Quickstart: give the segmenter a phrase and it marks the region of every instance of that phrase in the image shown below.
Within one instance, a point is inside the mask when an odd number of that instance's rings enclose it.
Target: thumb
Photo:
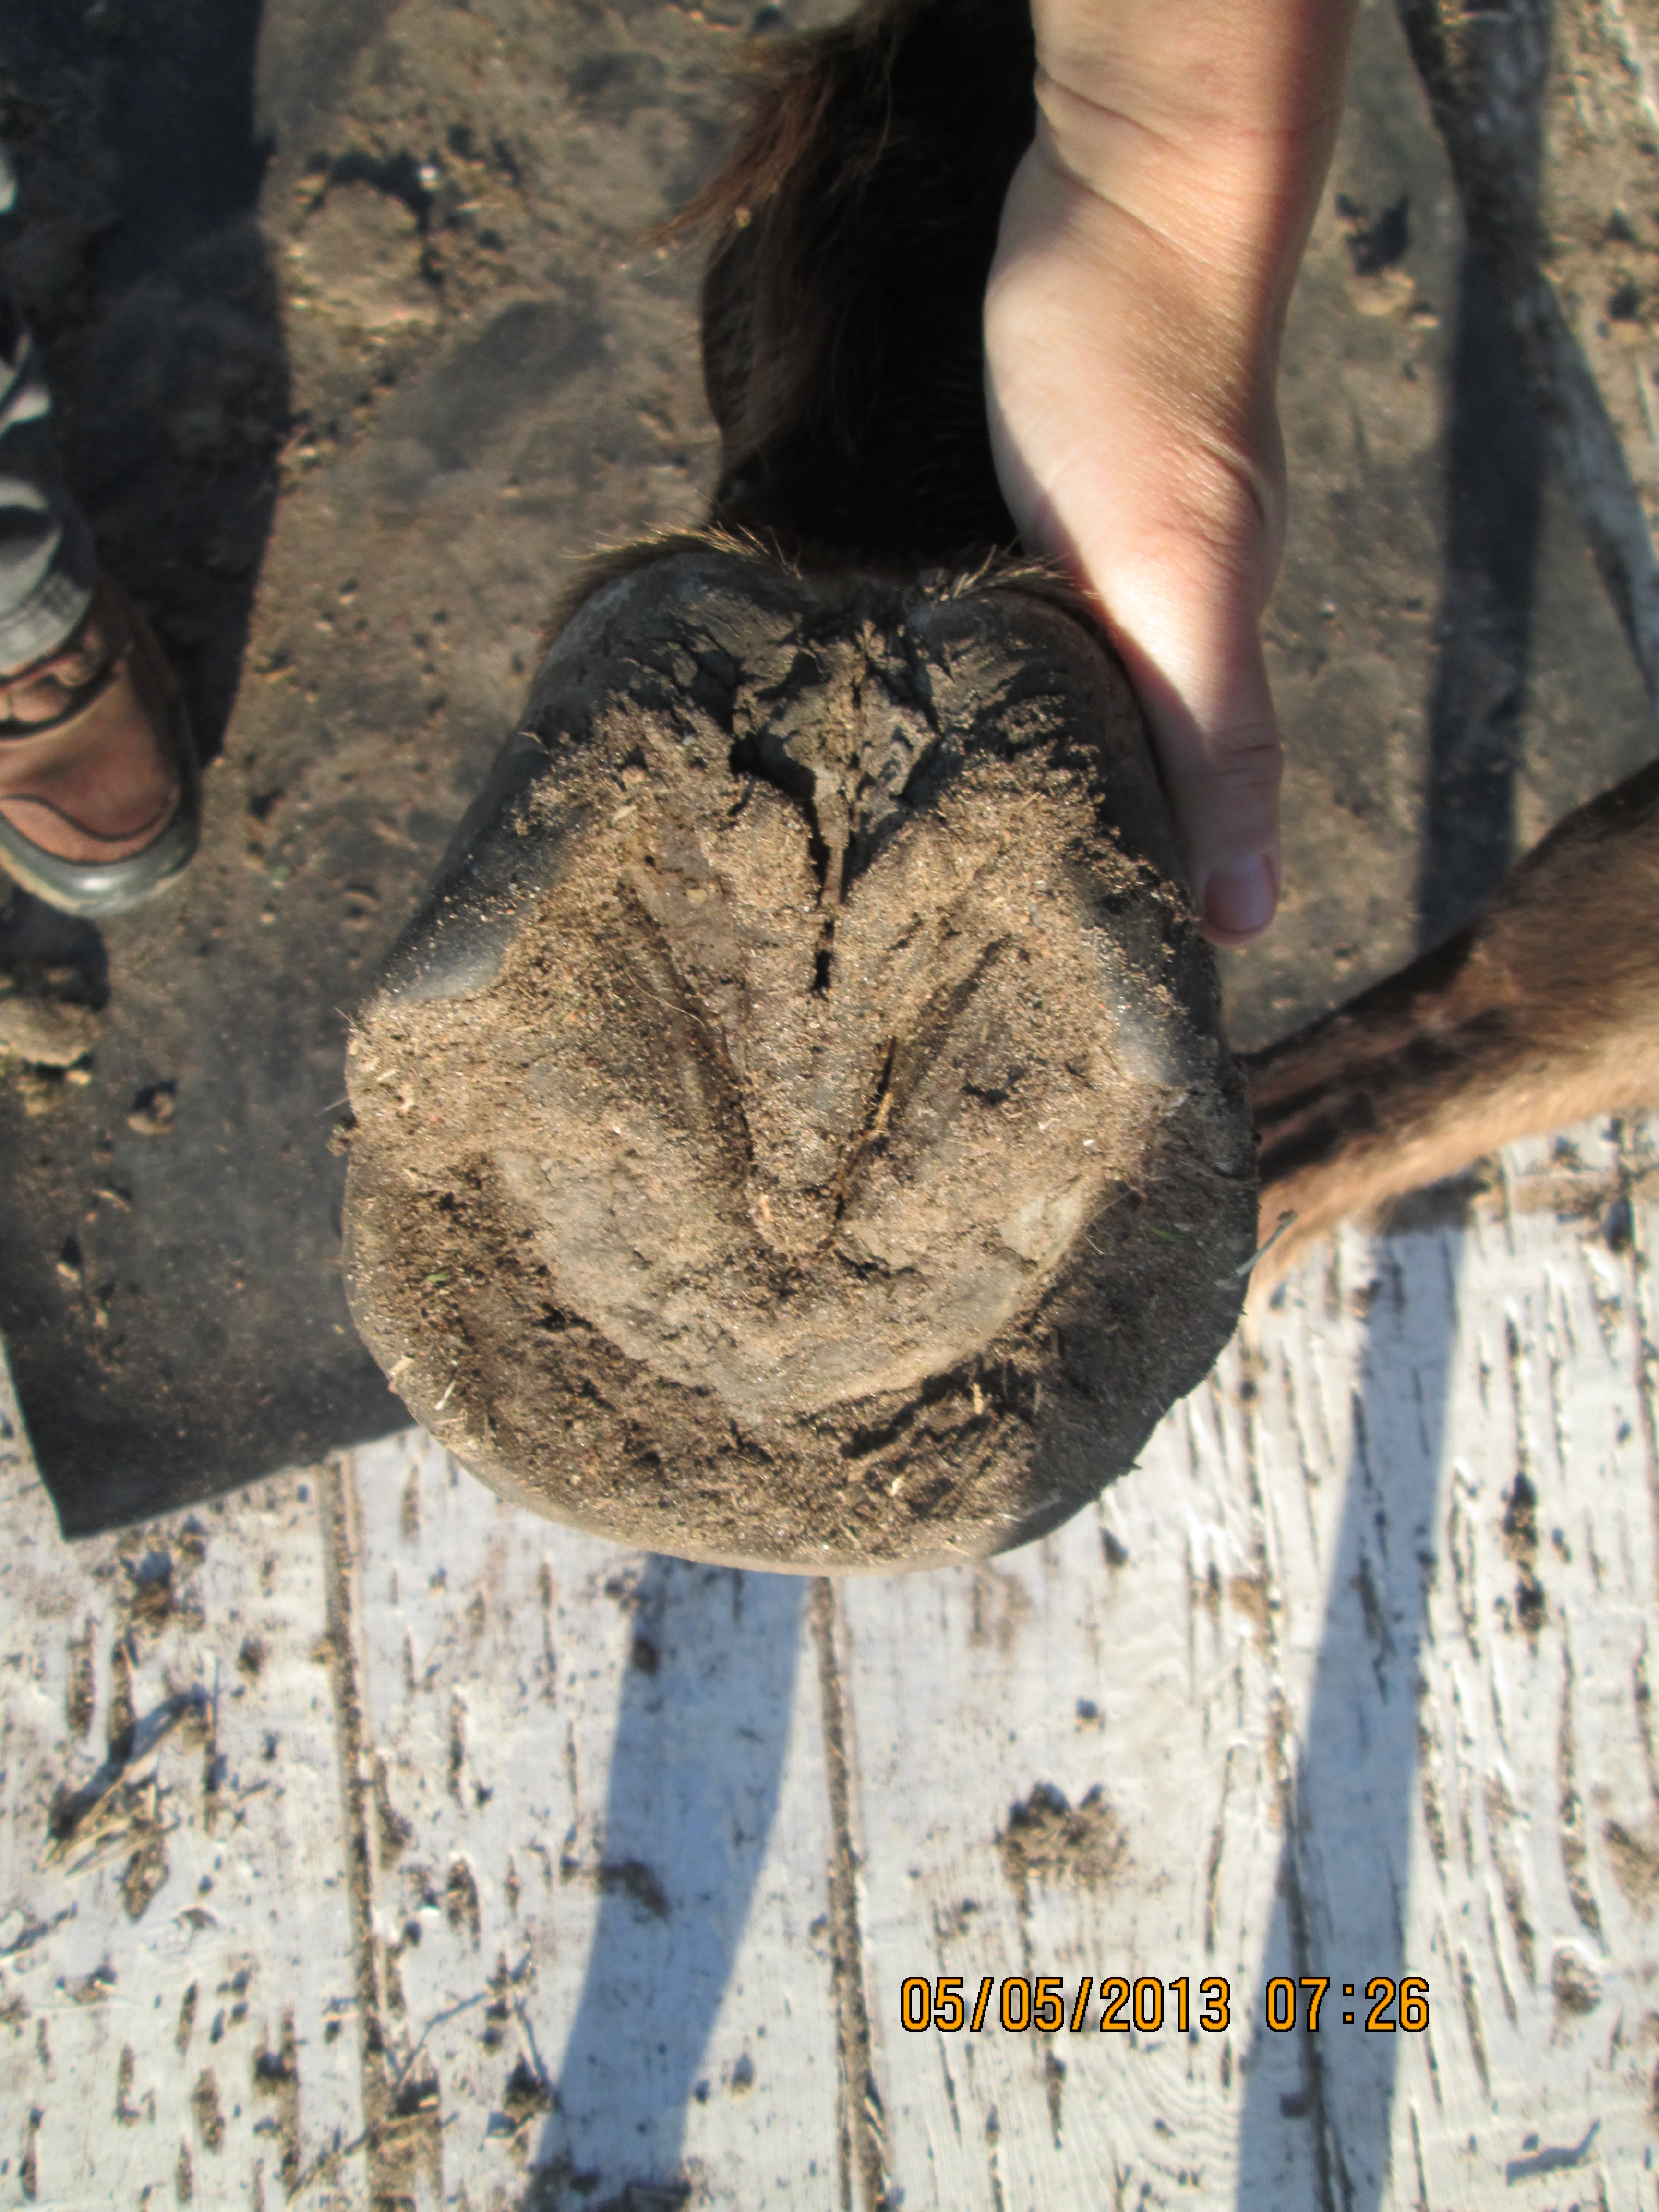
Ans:
[[[1165,787],[1171,804],[1193,895],[1205,935],[1219,946],[1247,943],[1267,927],[1278,906],[1282,875],[1279,809],[1283,752],[1255,615],[1241,606],[1228,621],[1212,599],[1210,613],[1183,623],[1165,602],[1151,622],[1135,619],[1142,610],[1121,603],[1141,593],[1111,592],[1109,582],[1101,595],[1114,639],[1147,720]]]

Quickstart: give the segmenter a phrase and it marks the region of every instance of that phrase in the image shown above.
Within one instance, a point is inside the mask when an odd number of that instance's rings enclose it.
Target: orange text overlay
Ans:
[[[997,2026],[1010,2033],[1136,2033],[1147,2037],[1169,2029],[1178,2034],[1224,2032],[1234,2023],[1234,1996],[1228,1978],[1110,1975],[1084,1978],[1069,1990],[1065,1977],[1053,1975],[969,1978],[916,1975],[903,1978],[900,1993],[901,2023],[908,2032],[978,2033]],[[1373,2033],[1422,2032],[1429,2022],[1429,1985],[1423,1977],[1372,1976],[1357,1982],[1336,1982],[1329,1976],[1270,1977],[1262,1991],[1257,2014],[1273,2033],[1317,2032],[1340,2024]]]

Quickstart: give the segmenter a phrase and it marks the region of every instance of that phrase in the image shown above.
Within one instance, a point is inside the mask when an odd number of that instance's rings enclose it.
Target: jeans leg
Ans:
[[[15,671],[51,653],[71,634],[91,601],[94,568],[90,532],[65,487],[51,428],[51,402],[36,349],[15,303],[0,280],[0,674]],[[9,212],[15,198],[14,176],[0,149],[0,216]]]

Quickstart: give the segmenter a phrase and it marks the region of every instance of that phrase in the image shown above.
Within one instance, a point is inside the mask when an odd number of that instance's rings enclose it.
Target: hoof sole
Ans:
[[[1054,1528],[1129,1466],[1162,1412],[1202,1376],[1235,1325],[1255,1230],[1253,1135],[1238,1076],[1219,1039],[1214,965],[1194,927],[1136,707],[1118,667],[1091,631],[1030,588],[792,574],[756,554],[714,548],[671,556],[601,590],[553,646],[526,716],[354,1036],[347,1282],[357,1325],[414,1412],[484,1480],[545,1513],[661,1552],[805,1572],[916,1567],[996,1553]]]

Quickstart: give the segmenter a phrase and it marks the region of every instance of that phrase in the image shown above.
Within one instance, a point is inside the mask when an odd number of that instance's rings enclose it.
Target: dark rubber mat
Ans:
[[[718,148],[717,94],[731,41],[663,9],[636,8],[597,28],[568,8],[544,10],[507,69],[497,25],[451,10],[418,93],[387,65],[383,0],[261,11],[253,0],[138,0],[67,21],[44,0],[18,0],[0,27],[0,125],[24,191],[3,249],[12,283],[47,352],[66,462],[109,563],[149,613],[185,679],[208,769],[203,848],[176,890],[100,931],[0,889],[0,1041],[9,1006],[21,1050],[0,1059],[0,1324],[35,1455],[69,1534],[156,1514],[407,1424],[408,1416],[354,1334],[339,1282],[342,1067],[346,1020],[518,710],[547,608],[573,560],[598,544],[701,518],[712,455],[701,401],[690,261],[666,262],[639,243],[697,185]],[[90,1047],[70,1067],[54,1066],[40,1020]]]

